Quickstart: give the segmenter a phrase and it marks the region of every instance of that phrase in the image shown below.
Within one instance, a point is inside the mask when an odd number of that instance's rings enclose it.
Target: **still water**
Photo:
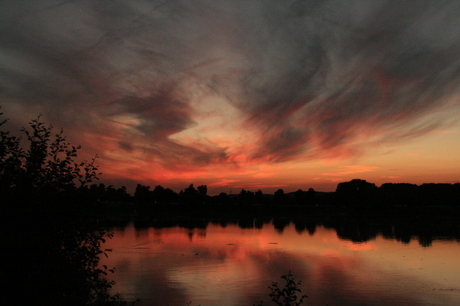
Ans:
[[[429,246],[424,246],[415,240],[403,242],[379,234],[365,242],[353,242],[338,235],[336,230],[318,226],[309,230],[300,230],[290,223],[281,230],[269,222],[262,225],[243,227],[233,224],[222,225],[211,222],[200,228],[188,228],[177,226],[136,229],[132,224],[126,227],[113,229],[114,237],[106,243],[104,247],[114,249],[102,263],[116,268],[116,273],[109,276],[116,281],[113,292],[118,292],[128,299],[141,298],[139,305],[193,305],[251,305],[256,304],[271,305],[268,286],[274,281],[284,284],[280,276],[291,271],[296,280],[301,280],[302,294],[307,294],[306,305],[460,305],[460,243],[455,239],[432,241]]]

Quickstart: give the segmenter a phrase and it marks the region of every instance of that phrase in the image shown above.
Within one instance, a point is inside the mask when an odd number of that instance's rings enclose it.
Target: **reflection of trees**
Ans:
[[[444,240],[460,241],[460,226],[456,223],[444,223],[427,219],[403,220],[399,219],[395,220],[389,219],[347,220],[339,219],[332,222],[327,223],[327,227],[334,228],[341,239],[350,240],[354,242],[365,242],[371,240],[380,235],[386,239],[394,239],[406,244],[414,240],[418,240],[419,244],[425,247],[431,246],[432,242],[436,240]]]
[[[283,232],[285,227],[289,225],[291,221],[289,218],[283,218],[275,217],[272,221],[274,227],[277,231],[281,233]]]
[[[292,223],[298,233],[308,232],[310,236],[314,234],[318,226],[323,226],[330,229],[334,229],[340,239],[349,240],[357,243],[366,242],[374,239],[379,235],[386,239],[393,239],[405,243],[409,243],[413,240],[417,240],[424,247],[430,246],[434,240],[451,240],[460,241],[460,225],[454,222],[444,223],[438,220],[433,222],[427,218],[411,219],[406,220],[403,218],[378,218],[360,215],[356,216],[344,215],[322,217],[318,216],[312,217],[293,217],[288,215],[273,218],[269,217],[240,217],[242,216],[211,218],[201,218],[191,216],[185,217],[159,217],[150,219],[142,218],[134,222],[135,227],[139,229],[152,227],[158,229],[170,227],[181,227],[189,229],[200,229],[205,230],[209,224],[215,224],[225,227],[229,225],[237,226],[243,229],[261,228],[265,225],[271,223],[276,230],[282,235],[284,229]]]
[[[106,231],[96,227],[78,225],[69,219],[54,220],[52,216],[44,217],[47,219],[31,220],[26,224],[19,222],[10,224],[4,239],[8,241],[8,248],[5,271],[8,276],[8,292],[7,297],[11,298],[11,304],[27,305],[75,305],[104,304],[117,301],[117,297],[109,295],[109,291],[113,284],[105,277],[109,271],[107,267],[99,267],[99,258],[105,254],[101,246],[106,236]]]
[[[315,220],[309,219],[304,219],[294,218],[292,221],[294,225],[297,232],[300,233],[306,231],[310,234],[308,235],[314,235],[314,234],[316,231],[317,222]]]
[[[254,220],[255,219],[248,217],[250,218],[243,218],[243,217],[238,219],[237,224],[240,228],[245,229],[251,229],[255,227]]]
[[[357,243],[365,242],[376,238],[378,231],[374,229],[367,224],[366,223],[362,224],[346,221],[348,222],[342,222],[338,223],[335,229],[339,238],[346,240],[350,240]]]

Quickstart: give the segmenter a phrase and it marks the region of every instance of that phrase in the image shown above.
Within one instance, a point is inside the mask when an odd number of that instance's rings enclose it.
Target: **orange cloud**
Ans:
[[[233,183],[239,181],[237,180],[222,179],[217,182],[214,182],[207,185],[210,187],[219,187],[228,186]]]
[[[103,23],[98,8],[83,1],[63,2],[60,6],[48,5],[45,1],[16,4],[12,0],[4,6],[8,16],[19,16],[21,27],[0,27],[2,58],[2,83],[0,99],[5,105],[5,113],[16,127],[24,126],[24,113],[42,113],[56,126],[64,126],[72,142],[83,146],[85,159],[99,153],[101,169],[109,180],[138,180],[142,183],[173,183],[178,186],[192,180],[219,186],[226,179],[242,185],[277,186],[275,178],[286,180],[286,171],[278,168],[254,170],[257,166],[268,164],[285,166],[289,163],[307,164],[313,161],[334,159],[338,163],[363,157],[381,147],[413,140],[425,141],[424,136],[448,137],[455,142],[459,130],[454,128],[459,114],[460,56],[458,22],[454,12],[458,5],[454,0],[448,4],[396,2],[390,5],[363,4],[359,11],[348,5],[329,6],[320,4],[310,11],[285,1],[256,3],[230,2],[216,8],[214,2],[198,1],[193,5],[183,2],[167,1],[157,7],[148,2],[112,3],[110,10],[104,11]],[[320,177],[333,182],[351,175],[379,172],[384,167],[376,166],[341,166],[335,169],[307,172],[289,170],[298,184]],[[437,162],[441,168],[460,163],[453,152],[449,158]],[[425,160],[407,170],[415,178],[426,164]],[[413,148],[421,156],[435,156],[432,149]],[[449,174],[434,174],[451,181],[458,171],[450,170]],[[78,10],[80,18],[68,22],[73,10]],[[26,18],[30,12],[38,12],[41,18]],[[181,22],[172,22],[170,15],[182,16]],[[313,22],[320,32],[311,31]],[[402,21],[400,11],[406,12]]]
[[[352,166],[343,166],[339,167],[340,170],[335,171],[337,172],[327,173],[322,173],[323,176],[344,176],[354,174],[370,172],[374,171],[380,167],[372,166],[358,165],[354,165]]]

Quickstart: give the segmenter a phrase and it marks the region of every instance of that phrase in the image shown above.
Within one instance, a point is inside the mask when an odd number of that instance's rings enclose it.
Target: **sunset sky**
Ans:
[[[71,142],[82,146],[80,157],[88,159],[98,153],[102,182],[116,186],[127,185],[131,192],[136,183],[153,186],[160,184],[178,191],[191,184],[208,186],[208,193],[230,192],[237,193],[242,189],[272,191],[281,188],[287,192],[311,188],[320,191],[334,191],[338,182],[359,178],[381,185],[386,182],[403,182],[419,184],[426,182],[460,183],[460,1],[346,0],[262,1],[238,0],[156,1],[151,0],[123,1],[104,0],[36,1],[5,0],[0,2],[0,106],[9,120],[7,128],[16,131],[41,113],[44,120],[58,129],[62,126]]]

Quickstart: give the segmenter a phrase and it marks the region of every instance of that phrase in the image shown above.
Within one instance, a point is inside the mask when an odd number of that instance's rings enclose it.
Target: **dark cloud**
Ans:
[[[169,136],[179,132],[195,124],[189,116],[190,108],[187,104],[177,100],[170,95],[173,90],[166,92],[161,92],[157,95],[144,98],[128,97],[112,102],[105,106],[106,113],[104,114],[107,119],[114,118],[118,116],[134,115],[133,123],[125,123],[126,127],[134,130],[142,135],[150,138],[154,141],[163,140]]]
[[[174,97],[174,89],[166,90],[166,87],[154,95],[144,98],[128,97],[106,104],[102,112],[104,121],[110,121],[120,126],[119,147],[124,150],[143,149],[147,154],[155,157],[157,162],[168,168],[173,169],[187,165],[203,166],[212,163],[219,163],[226,162],[228,157],[225,152],[225,148],[220,148],[202,144],[198,146],[193,143],[185,145],[172,141],[169,137],[196,125],[189,115],[192,111],[188,104],[180,101],[178,97]]]
[[[248,160],[283,161],[299,158],[313,158],[332,151],[354,154],[369,145],[424,135],[452,118],[430,116],[434,112],[452,103],[459,90],[460,62],[460,3],[456,1],[334,1],[330,0],[280,1],[148,1],[124,2],[102,1],[49,1],[34,2],[3,1],[0,5],[0,101],[12,122],[20,122],[19,115],[42,113],[57,126],[62,125],[76,140],[102,156],[115,161],[106,150],[129,152],[143,149],[145,160],[153,159],[166,167],[175,167],[234,162],[233,155],[242,153],[230,145],[220,145],[207,134],[196,132],[180,139],[175,136],[199,128],[205,98],[219,97],[227,101],[241,113],[242,129],[249,129],[256,135],[245,153]]]
[[[247,102],[255,120],[248,121],[254,126],[262,129],[260,150],[255,157],[268,151],[278,159],[291,158],[293,153],[305,153],[305,149],[315,151],[320,154],[324,151],[348,146],[361,136],[363,144],[377,138],[388,141],[391,135],[395,139],[412,135],[421,135],[442,124],[445,118],[424,122],[426,116],[448,102],[452,104],[459,89],[459,67],[460,36],[453,30],[460,25],[452,12],[459,12],[460,6],[453,1],[429,2],[385,1],[379,5],[358,1],[351,1],[348,6],[338,1],[326,1],[320,2],[305,1],[294,3],[291,9],[302,10],[304,6],[311,8],[316,14],[302,13],[297,18],[287,19],[280,25],[297,31],[282,31],[283,36],[273,36],[271,42],[265,42],[267,52],[262,57],[271,55],[265,73],[274,68],[276,74],[262,82],[263,78],[241,79],[241,92],[246,93],[241,108],[247,108]],[[276,63],[279,57],[285,65],[280,70]],[[309,139],[316,139],[316,146],[306,145]],[[362,135],[363,130],[373,134]]]

